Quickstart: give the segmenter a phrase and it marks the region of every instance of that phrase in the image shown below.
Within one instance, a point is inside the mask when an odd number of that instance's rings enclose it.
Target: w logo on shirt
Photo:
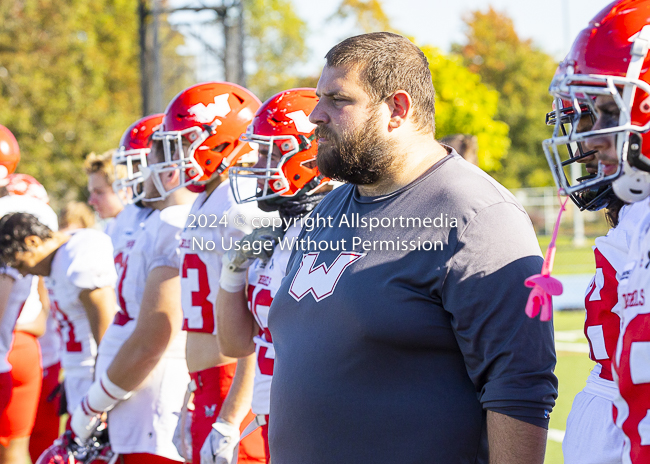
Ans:
[[[319,255],[318,251],[303,255],[300,267],[294,277],[288,293],[298,302],[310,292],[317,303],[325,298],[333,294],[335,288],[345,269],[365,255],[361,253],[347,252],[340,253],[333,263],[327,268],[324,263],[314,267],[316,261]]]

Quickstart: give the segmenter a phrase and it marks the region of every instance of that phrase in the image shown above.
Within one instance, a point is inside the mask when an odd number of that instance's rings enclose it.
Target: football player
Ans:
[[[184,355],[185,335],[180,330],[182,319],[180,288],[176,255],[180,233],[185,222],[195,195],[184,188],[178,188],[182,176],[174,170],[155,176],[150,167],[166,162],[161,142],[153,145],[146,162],[151,166],[139,167],[143,174],[144,201],[153,211],[125,243],[122,253],[119,279],[116,291],[120,307],[99,348],[96,379],[79,406],[72,415],[71,427],[79,440],[85,441],[95,429],[100,414],[108,410],[109,436],[112,449],[121,455],[124,464],[168,463],[182,461],[172,443],[172,436],[178,421],[182,401],[189,379]]]
[[[650,35],[647,18],[650,13],[650,2],[646,0],[620,0],[603,9],[578,36],[570,53],[560,66],[551,86],[551,92],[556,98],[569,100],[577,110],[573,120],[578,121],[586,104],[596,117],[593,127],[579,131],[578,126],[547,145],[547,156],[557,167],[561,162],[558,146],[564,143],[581,142],[587,151],[592,151],[599,163],[597,169],[583,183],[582,187],[601,188],[611,182],[615,194],[623,201],[642,203],[621,209],[618,226],[596,242],[597,274],[586,295],[587,316],[586,331],[590,342],[591,356],[600,363],[591,375],[584,392],[577,397],[568,424],[565,452],[567,459],[586,459],[590,462],[648,462],[650,455],[646,445],[650,439],[647,423],[650,406],[650,364],[646,347],[650,338],[646,321],[649,308],[645,303],[644,293],[650,282],[646,271],[648,242],[647,228],[648,214],[647,196],[650,192],[650,170],[648,130],[650,126],[649,106],[650,84],[648,46]],[[624,434],[622,438],[605,418],[597,417],[597,409],[603,415],[608,415],[608,404],[614,399],[614,421]],[[572,189],[559,174],[560,170],[555,167],[556,179],[568,194]],[[618,385],[617,391],[606,386],[609,374]],[[619,315],[621,319],[620,334],[617,325]],[[611,294],[618,291],[618,299]],[[625,259],[626,247],[630,251]]]
[[[0,222],[0,241],[1,245],[0,260],[24,275],[44,275],[51,307],[63,337],[62,366],[66,373],[65,390],[69,414],[80,402],[82,397],[92,383],[97,349],[98,344],[116,312],[114,290],[116,275],[112,257],[112,247],[108,236],[94,229],[81,229],[69,235],[54,230],[43,223],[35,215],[24,213],[12,213],[4,216]]]
[[[32,320],[40,315],[42,306],[36,289],[39,285],[38,278],[31,276],[22,277],[15,269],[5,266],[0,269],[0,462],[23,464],[27,458],[29,437],[33,427],[41,384],[41,374],[38,347],[34,334],[34,325]],[[20,159],[19,146],[12,133],[5,127],[0,125],[0,197],[0,217],[12,212],[27,211],[38,215],[44,221],[56,228],[56,214],[44,203],[31,195],[37,193],[36,197],[45,192],[42,186],[30,176],[12,175]],[[14,339],[12,332],[20,317],[28,324],[21,326],[26,331],[18,331]],[[41,190],[28,187],[35,184],[39,186]]]
[[[192,381],[189,388],[195,406],[190,425],[192,449],[182,451],[191,462],[230,463],[242,427],[253,419],[250,409],[251,386],[254,370],[254,358],[238,360],[222,355],[216,335],[215,306],[221,272],[221,257],[227,248],[252,230],[251,220],[268,216],[253,204],[238,206],[232,195],[227,169],[251,150],[249,144],[239,139],[259,107],[260,101],[247,89],[227,82],[211,82],[193,86],[180,93],[170,104],[166,111],[162,130],[153,137],[162,140],[169,159],[182,161],[175,166],[161,165],[155,169],[157,178],[168,169],[178,169],[187,187],[200,192],[194,203],[181,237],[178,267],[181,281],[181,297],[183,312],[183,329],[187,334],[186,360]],[[259,433],[243,442],[239,450],[239,463],[264,462],[264,451],[262,439]],[[200,455],[204,441],[210,450],[208,461]],[[253,180],[247,184],[249,192],[254,193],[256,184]],[[189,423],[185,414],[181,424]],[[180,153],[180,157],[171,157],[173,152]],[[186,431],[179,429],[179,435],[184,435]],[[205,441],[210,433],[213,440]]]
[[[238,252],[233,250],[223,255],[223,266],[221,274],[221,287],[216,300],[219,344],[224,354],[233,357],[243,357],[255,352],[256,364],[252,405],[252,410],[262,428],[268,462],[270,458],[268,447],[268,434],[270,391],[275,353],[268,325],[268,310],[283,278],[292,248],[288,246],[276,246],[277,239],[283,234],[283,242],[287,243],[296,238],[301,229],[299,219],[310,213],[331,187],[325,185],[326,180],[319,172],[315,162],[317,150],[314,133],[316,126],[308,121],[308,117],[318,100],[314,89],[292,89],[278,93],[261,106],[242,140],[259,144],[259,161],[253,168],[232,167],[230,173],[233,192],[238,202],[246,203],[257,200],[259,207],[266,211],[277,210],[287,225],[269,229],[258,229],[243,239],[241,243],[257,241],[266,245],[267,253],[253,261],[243,247]],[[247,180],[256,180],[258,188],[254,196],[242,189]]]
[[[122,210],[126,201],[126,197],[123,194],[121,198],[111,187],[114,180],[112,161],[115,150],[110,150],[99,155],[93,152],[87,155],[84,165],[85,171],[88,177],[88,190],[89,194],[88,201],[100,218],[107,221],[104,232],[111,236],[112,224],[112,219],[116,217]]]
[[[7,292],[10,304],[4,309],[6,315],[2,323],[4,345],[11,342],[11,330],[15,327],[12,348],[7,357],[10,365],[13,384],[10,403],[0,418],[0,435],[4,441],[9,441],[10,452],[21,464],[25,461],[24,449],[15,455],[17,443],[29,436],[30,456],[33,445],[38,445],[43,431],[47,430],[46,442],[39,445],[40,451],[48,447],[57,436],[59,427],[58,403],[50,415],[40,414],[41,401],[52,393],[54,387],[58,387],[58,377],[60,353],[59,335],[55,328],[44,335],[46,320],[51,328],[57,323],[49,316],[49,300],[41,278],[33,276],[20,277],[15,270],[6,267],[4,284],[12,287]],[[10,174],[4,179],[5,185],[0,188],[0,216],[12,212],[27,212],[35,214],[56,231],[56,215],[47,204],[48,196],[42,185],[33,177],[22,174]],[[56,374],[56,384],[52,386],[46,374]],[[13,281],[7,276],[13,275]]]
[[[581,163],[584,171],[577,184],[571,185],[570,197],[581,210],[596,211],[606,208],[606,217],[611,228],[607,235],[596,239],[594,248],[596,272],[586,291],[584,332],[590,347],[589,357],[596,363],[589,376],[585,388],[575,396],[567,421],[566,432],[562,445],[565,462],[579,462],[585,459],[590,462],[614,463],[621,462],[624,438],[621,431],[614,422],[611,413],[617,392],[612,372],[612,361],[619,335],[618,278],[622,275],[633,233],[639,221],[648,210],[645,203],[626,204],[616,197],[610,183],[579,189],[582,184],[598,174],[598,163],[595,150],[587,151],[584,146],[586,142],[569,143],[557,142],[558,137],[565,137],[575,125],[577,134],[592,129],[594,117],[588,105],[583,103],[578,112],[562,97],[567,95],[553,85],[550,92],[559,99],[555,102],[564,106],[560,110],[547,113],[547,124],[555,126],[556,136],[544,142],[551,168],[556,174],[556,178],[565,180],[565,185],[569,185],[570,174],[567,167],[575,163]],[[567,157],[558,165],[552,153],[555,149]]]

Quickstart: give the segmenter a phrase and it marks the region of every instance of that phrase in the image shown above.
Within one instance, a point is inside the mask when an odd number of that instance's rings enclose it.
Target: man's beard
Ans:
[[[394,149],[395,144],[380,133],[379,126],[380,113],[377,109],[372,116],[357,131],[346,131],[338,135],[325,126],[317,126],[315,133],[317,139],[321,137],[327,139],[329,143],[318,146],[317,164],[321,174],[333,179],[351,183],[357,185],[365,185],[375,183],[384,176],[392,164],[395,156]]]

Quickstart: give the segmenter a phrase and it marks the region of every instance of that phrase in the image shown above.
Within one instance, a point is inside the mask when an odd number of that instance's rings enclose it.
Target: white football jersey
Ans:
[[[260,328],[259,334],[254,337],[257,358],[252,405],[253,414],[269,415],[270,399],[270,392],[275,354],[271,336],[268,326],[268,317],[269,309],[282,280],[285,276],[287,265],[292,252],[291,248],[276,245],[272,256],[268,262],[264,263],[258,259],[250,267],[248,277],[248,306]],[[293,225],[287,231],[283,239],[290,242],[299,235],[301,229],[300,225]]]
[[[14,269],[9,267],[0,268],[0,274],[5,275],[14,279],[14,283],[10,293],[2,320],[0,322],[0,373],[9,372],[11,367],[7,360],[7,356],[11,347],[13,336],[13,331],[22,308],[26,301],[29,297],[33,282],[37,282],[38,278],[30,275],[24,277]]]
[[[178,461],[182,460],[172,443],[173,434],[177,424],[189,378],[185,357],[186,333],[181,331],[168,347],[160,361],[128,400],[120,402],[109,413],[109,437],[113,450],[119,453],[149,453]],[[97,369],[99,374],[107,370],[123,343],[130,337],[136,327],[147,278],[153,269],[163,266],[178,268],[178,245],[182,229],[192,205],[177,205],[153,212],[147,217],[140,230],[135,232],[135,238],[128,240],[123,251],[120,265],[121,273],[116,291],[121,308],[100,343]]]
[[[63,340],[61,362],[68,375],[73,374],[77,377],[93,376],[97,346],[84,308],[79,298],[81,290],[114,287],[117,277],[113,263],[112,245],[107,235],[93,229],[80,229],[71,234],[70,239],[57,250],[52,261],[50,275],[44,279],[48,290],[51,310],[58,323]]]
[[[122,253],[128,242],[133,240],[138,230],[141,229],[143,223],[149,215],[153,213],[152,208],[141,208],[131,204],[125,207],[114,219],[110,225],[110,233],[107,232],[110,237],[113,244],[114,256],[117,257],[121,251]]]
[[[11,367],[7,361],[7,355],[11,346],[14,328],[24,305],[28,307],[25,318],[33,318],[35,308],[40,307],[40,299],[30,298],[30,294],[37,282],[37,278],[33,276],[22,277],[17,271],[11,268],[6,268],[0,272],[14,278],[14,283],[3,318],[0,322],[0,373],[10,371]],[[42,223],[54,231],[58,231],[58,222],[56,214],[48,205],[41,201],[31,197],[15,195],[8,195],[0,199],[0,217],[12,213],[28,213],[33,215]],[[28,298],[30,302],[27,304]]]
[[[195,201],[181,236],[179,263],[182,305],[184,315],[183,330],[190,332],[199,332],[216,334],[215,305],[218,290],[222,264],[222,255],[236,242],[253,230],[254,219],[277,217],[277,212],[269,213],[261,211],[255,202],[237,204],[232,194],[229,180],[225,179],[208,198],[205,192],[200,194]],[[240,187],[250,191],[252,196],[256,190],[256,182],[253,178],[240,181]]]
[[[41,364],[44,369],[54,365],[61,360],[61,356],[62,344],[61,335],[58,329],[58,324],[51,311],[46,322],[46,332],[38,339],[41,351]]]
[[[43,308],[38,291],[38,277],[34,276],[31,285],[29,294],[23,305],[16,323],[17,325],[24,324],[28,324],[34,322],[39,316]]]
[[[645,294],[650,287],[650,211],[647,200],[643,202],[648,212],[638,224],[637,230],[631,242],[629,255],[620,279],[618,289],[618,308],[622,319],[616,353],[614,366],[619,393],[614,402],[615,408],[616,425],[623,430],[625,437],[623,463],[643,463],[650,462],[650,450],[647,445],[650,440],[650,295]]]
[[[147,278],[152,270],[162,266],[177,267],[178,260],[177,251],[181,231],[192,205],[178,205],[166,208],[161,211],[153,211],[142,224],[139,230],[134,231],[135,238],[127,240],[121,252],[115,258],[115,265],[119,271],[116,293],[119,310],[104,336],[99,348],[100,355],[112,359],[117,353],[122,345],[132,334],[136,326]],[[185,338],[178,336],[167,349],[165,356],[185,357]]]
[[[590,358],[600,365],[596,369],[598,377],[606,381],[613,382],[611,370],[611,360],[614,355],[619,334],[620,320],[620,311],[618,301],[618,281],[623,272],[633,236],[639,222],[648,211],[648,206],[643,202],[624,206],[619,213],[619,222],[617,226],[609,230],[606,236],[596,238],[594,249],[596,268],[596,274],[587,288],[585,298],[586,316],[584,330],[590,346]]]

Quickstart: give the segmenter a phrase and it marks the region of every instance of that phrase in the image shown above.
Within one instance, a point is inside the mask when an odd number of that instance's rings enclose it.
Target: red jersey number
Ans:
[[[113,323],[119,326],[123,326],[134,319],[128,315],[127,306],[122,294],[123,289],[123,285],[127,272],[128,256],[124,257],[123,253],[121,252],[113,259],[116,267],[120,273],[117,289],[117,293],[120,310],[115,314]]]
[[[249,285],[249,308],[254,316],[260,328],[260,332],[259,336],[265,339],[267,342],[272,343],[272,338],[268,327],[261,323],[261,319],[258,310],[261,307],[265,307],[267,312],[273,300],[269,289],[261,289],[255,294],[254,294],[255,286]],[[261,346],[258,355],[258,364],[261,374],[272,376],[274,367],[274,358],[267,357],[268,349],[266,346]],[[254,302],[252,301],[254,295]]]
[[[200,332],[213,333],[215,326],[215,321],[213,307],[208,298],[211,292],[209,282],[207,268],[197,254],[186,254],[183,261],[181,278],[187,279],[189,274],[188,270],[196,270],[197,274],[197,281],[192,282],[195,286],[198,282],[198,288],[191,292],[191,303],[192,307],[199,307],[201,312],[202,327],[189,327],[189,321],[187,317],[184,317],[183,330]]]
[[[65,332],[64,338],[65,342],[65,347],[67,352],[82,352],[82,343],[76,340],[74,324],[69,319],[65,313],[61,311],[57,301],[52,300],[51,304],[55,311],[54,316],[57,320],[59,325],[59,329],[62,334]]]

